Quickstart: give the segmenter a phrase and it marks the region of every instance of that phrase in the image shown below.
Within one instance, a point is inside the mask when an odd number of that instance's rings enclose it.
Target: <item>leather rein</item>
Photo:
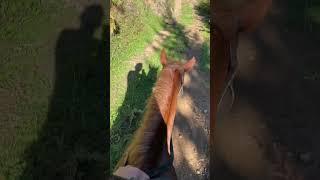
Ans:
[[[217,32],[213,32],[218,34],[216,35],[221,37],[219,38],[222,38],[224,49],[223,47],[224,53],[223,51],[224,55],[222,56],[227,57],[228,62],[224,62],[227,63],[227,73],[225,78],[224,83],[220,97],[218,101],[218,108],[219,108],[224,97],[228,89],[229,88],[230,88],[232,95],[232,104],[233,104],[235,97],[233,86],[233,84],[232,84],[237,72],[238,68],[238,64],[236,51],[237,47],[237,39],[235,39],[235,43],[234,41],[233,45],[231,40],[227,40],[224,35],[222,30],[221,30],[217,24],[213,23],[213,29]],[[213,60],[220,61],[224,61],[224,59],[215,59]]]

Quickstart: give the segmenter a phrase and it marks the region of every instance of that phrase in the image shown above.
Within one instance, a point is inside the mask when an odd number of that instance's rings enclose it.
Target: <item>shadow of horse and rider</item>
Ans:
[[[111,143],[110,145],[112,157],[111,161],[111,165],[115,165],[117,161],[120,157],[124,151],[126,146],[131,139],[133,134],[140,124],[140,120],[146,104],[147,100],[151,94],[153,85],[157,79],[158,67],[149,66],[148,74],[144,68],[142,63],[137,63],[134,70],[129,71],[127,75],[127,87],[125,96],[122,105],[118,110],[118,114],[111,129],[110,137]]]
[[[38,132],[36,140],[24,153],[25,163],[25,168],[19,179],[105,179],[107,176],[107,171],[109,163],[107,154],[108,122],[106,117],[108,106],[106,89],[109,79],[108,74],[105,70],[108,65],[107,54],[109,50],[107,39],[107,27],[102,23],[104,19],[104,11],[101,5],[91,5],[84,10],[80,17],[80,27],[77,29],[64,29],[60,34],[56,42],[54,70],[55,74],[53,81],[53,91],[50,98],[47,119],[43,124],[41,130]],[[99,39],[94,36],[95,32],[102,28],[102,33]]]

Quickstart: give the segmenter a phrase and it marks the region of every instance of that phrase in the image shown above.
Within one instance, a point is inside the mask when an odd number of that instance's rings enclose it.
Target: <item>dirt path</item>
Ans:
[[[210,104],[209,91],[209,74],[203,73],[197,66],[191,73],[186,75],[185,78],[184,92],[178,102],[178,110],[173,135],[173,139],[175,158],[174,164],[179,179],[208,179],[208,166],[209,160],[208,156],[209,124]],[[190,59],[194,55],[199,63],[203,41],[200,32],[201,26],[204,26],[199,17],[194,11],[195,21],[192,26],[186,29],[185,31],[189,44],[189,48],[185,55],[186,59]],[[194,6],[196,2],[192,1],[192,5]]]

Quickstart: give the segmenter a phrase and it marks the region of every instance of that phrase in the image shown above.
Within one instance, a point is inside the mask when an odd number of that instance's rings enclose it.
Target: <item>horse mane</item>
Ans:
[[[143,116],[141,125],[136,132],[132,141],[128,147],[125,154],[119,162],[117,167],[127,165],[132,165],[142,170],[152,169],[154,167],[160,162],[163,155],[169,158],[169,154],[167,153],[166,136],[166,125],[162,115],[160,111],[160,108],[167,105],[167,101],[159,101],[159,97],[170,97],[175,89],[172,74],[170,67],[162,69],[155,85],[153,89],[152,95],[149,97],[145,111]]]

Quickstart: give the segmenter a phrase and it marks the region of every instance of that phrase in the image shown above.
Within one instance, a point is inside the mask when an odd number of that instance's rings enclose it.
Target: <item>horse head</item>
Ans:
[[[184,78],[184,74],[192,69],[196,63],[196,59],[193,57],[185,63],[183,63],[176,61],[168,60],[165,50],[163,49],[161,52],[161,56],[160,60],[163,67],[157,82],[156,87],[154,91],[155,98],[157,102],[162,116],[164,120],[167,127],[167,145],[169,155],[170,153],[170,143],[176,111],[178,95],[181,91],[183,87]]]

